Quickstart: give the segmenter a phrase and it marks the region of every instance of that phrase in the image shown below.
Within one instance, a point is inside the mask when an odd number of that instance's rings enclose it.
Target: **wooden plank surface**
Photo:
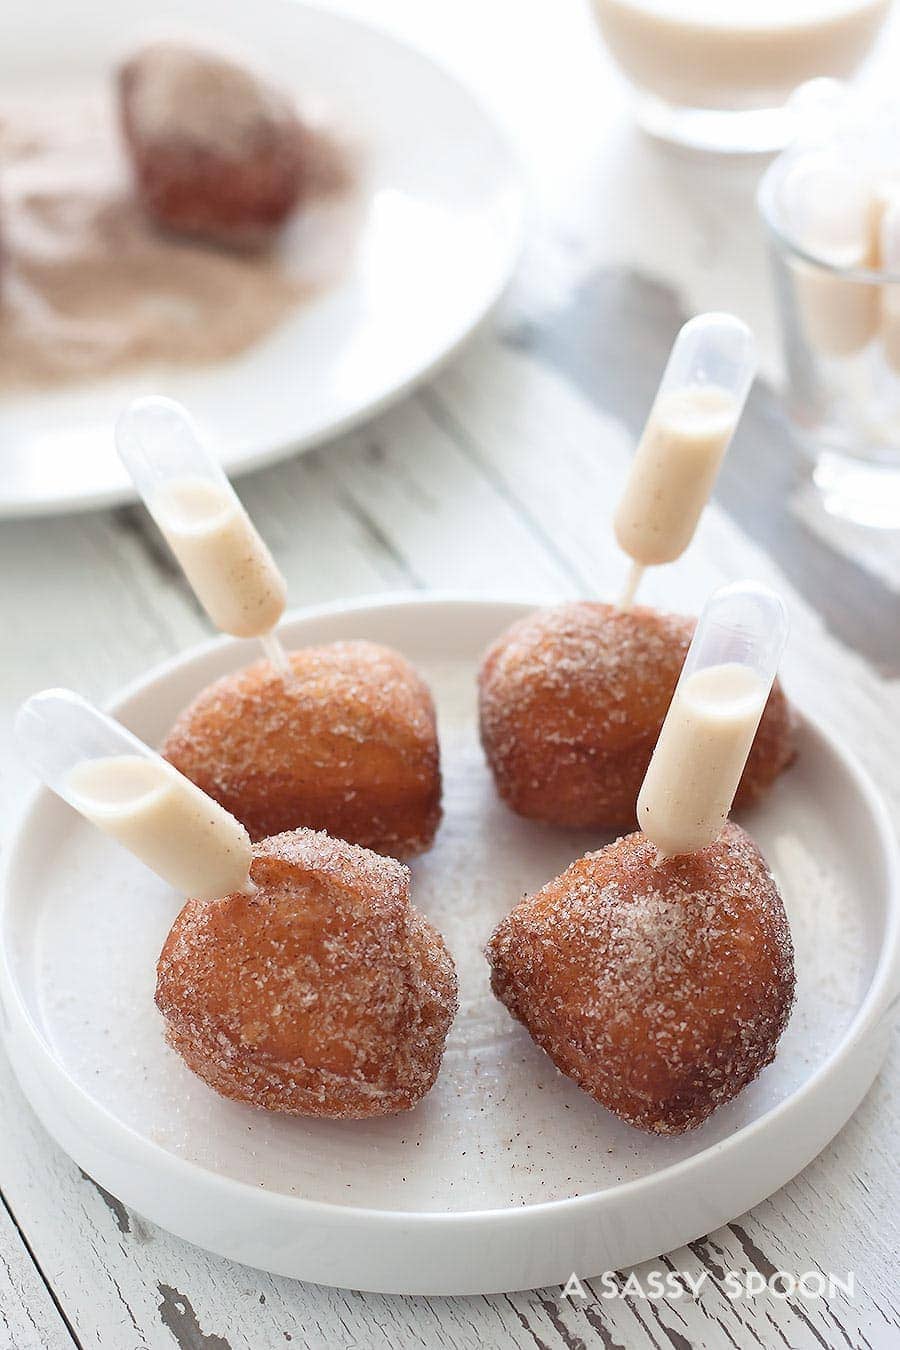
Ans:
[[[74,1338],[29,1248],[27,1239],[4,1204],[0,1199],[0,1346],[24,1350],[71,1350]]]
[[[494,1300],[389,1300],[310,1289],[232,1267],[147,1226],[102,1194],[48,1144],[10,1082],[1,1095],[16,1116],[3,1127],[16,1168],[0,1180],[14,1212],[26,1214],[30,1242],[84,1344],[114,1332],[143,1344],[268,1346],[287,1333],[304,1344],[420,1344],[475,1345],[590,1343],[602,1327],[617,1344],[709,1343],[721,1321],[737,1344],[750,1344],[763,1326],[795,1346],[826,1344],[836,1316],[851,1339],[887,1330],[897,1315],[891,1302],[892,1254],[896,1241],[890,1198],[897,1171],[886,1142],[897,1122],[888,1083],[897,1079],[895,1066],[836,1144],[786,1191],[733,1228],[671,1259],[680,1270],[710,1270],[710,1283],[696,1304],[649,1305],[637,1300],[559,1305],[558,1290]],[[626,468],[630,441],[624,427],[597,411],[570,376],[511,341],[485,339],[427,390],[335,447],[252,478],[243,490],[301,601],[392,587],[457,585],[489,593],[500,569],[504,591],[547,594],[614,590],[623,565],[609,542],[605,518]],[[92,654],[69,631],[62,651],[56,642],[52,679],[69,681],[102,699],[147,664],[205,635],[205,624],[141,514],[132,510],[65,524],[62,541],[70,554],[69,580],[48,588],[48,628],[64,630],[82,586],[110,556],[105,603],[91,608],[90,625],[101,636]],[[893,782],[890,748],[881,734],[885,713],[896,715],[896,688],[825,630],[815,611],[718,505],[684,564],[649,580],[653,599],[692,608],[715,581],[742,572],[771,577],[788,593],[795,627],[789,682],[820,714],[839,721],[886,783]],[[856,1307],[742,1307],[726,1300],[715,1272],[734,1268],[795,1269],[799,1257],[838,1273],[857,1266],[867,1324]],[[4,561],[38,565],[61,540],[58,522],[19,531]],[[840,693],[853,678],[860,702],[846,709]],[[37,676],[37,662],[21,671],[22,693]],[[11,806],[19,784],[3,782]]]
[[[608,519],[666,346],[683,315],[698,307],[734,307],[752,320],[765,341],[765,370],[778,369],[757,237],[730,238],[734,213],[753,193],[746,166],[713,177],[707,166],[663,160],[622,122],[604,122],[585,13],[564,5],[549,31],[545,5],[507,1],[433,8],[392,0],[380,14],[466,72],[527,150],[544,206],[498,336],[484,336],[425,389],[339,443],[246,479],[241,492],[287,575],[293,605],[399,589],[459,588],[471,593],[535,596],[614,593],[624,568],[609,536]],[[268,1276],[199,1252],[131,1214],[85,1176],[50,1142],[26,1106],[4,1060],[0,1072],[0,1348],[65,1345],[250,1350],[281,1346],[606,1347],[890,1347],[900,1343],[896,1266],[900,1058],[896,1046],[878,1082],[839,1138],[793,1183],[726,1229],[635,1272],[676,1269],[706,1281],[698,1296],[657,1303],[634,1296],[563,1301],[557,1289],[486,1299],[394,1299],[332,1291]],[[794,627],[785,678],[792,694],[853,746],[900,811],[895,729],[900,711],[897,584],[886,560],[853,539],[828,548],[793,499],[802,479],[769,387],[762,386],[696,543],[681,563],[647,578],[648,601],[695,610],[713,585],[741,574],[771,580],[786,594]],[[142,511],[127,508],[63,521],[8,524],[0,528],[0,634],[4,643],[0,747],[0,806],[10,822],[21,800],[24,780],[7,744],[9,712],[35,686],[65,682],[102,701],[153,664],[209,635],[206,623]],[[854,1298],[731,1301],[724,1290],[727,1271],[855,1272]],[[535,99],[536,76],[555,66],[564,73],[553,99]],[[515,14],[517,42],[502,91],[494,78]],[[612,230],[611,199],[634,226]]]

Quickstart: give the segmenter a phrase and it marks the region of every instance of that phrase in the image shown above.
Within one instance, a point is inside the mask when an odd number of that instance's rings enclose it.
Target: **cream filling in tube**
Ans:
[[[787,614],[779,597],[765,587],[745,582],[716,591],[703,611],[638,797],[637,812],[640,828],[665,856],[692,853],[716,840],[727,818],[770,692],[787,635]]]
[[[675,561],[690,543],[745,404],[756,368],[755,344],[747,326],[729,314],[705,314],[688,321],[678,334],[645,428],[634,457],[626,486],[614,518],[614,530],[620,546],[640,568]]]
[[[666,855],[699,850],[715,840],[726,820],[769,693],[757,675],[738,663],[726,663],[695,672],[678,686],[639,797],[638,818],[642,829]]]
[[[738,410],[733,396],[720,386],[696,385],[668,391],[658,396],[637,449],[626,488],[615,517],[614,526],[618,543],[631,558],[645,567],[675,561],[690,543],[714,483],[725,452],[737,424]]]
[[[175,478],[159,487],[147,504],[194,591],[216,628],[238,637],[261,637],[278,625],[286,604],[286,585],[270,553],[233,491],[199,477]]]
[[[172,400],[154,396],[135,400],[121,417],[117,429],[118,453],[203,607],[217,628],[239,638],[262,638],[271,633],[282,617],[286,602],[286,584],[270,553],[217,461],[205,450],[186,411]]]
[[[31,766],[53,790],[103,832],[110,835],[184,896],[209,900],[253,888],[248,876],[253,852],[247,830],[225,809],[125,729],[70,690],[51,690],[32,696],[21,708],[16,721],[17,742]]]

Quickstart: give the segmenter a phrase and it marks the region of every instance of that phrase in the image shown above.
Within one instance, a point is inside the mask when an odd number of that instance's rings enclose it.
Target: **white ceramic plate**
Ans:
[[[24,395],[0,394],[0,516],[42,514],[100,506],[134,495],[112,448],[112,426],[125,401],[136,393],[159,391],[184,401],[208,428],[231,476],[313,445],[357,423],[434,370],[489,313],[505,286],[518,255],[523,197],[515,164],[502,137],[468,92],[425,57],[355,20],[286,0],[139,0],[41,0],[40,6],[13,0],[0,6],[0,84],[5,90],[82,87],[107,79],[118,56],[148,33],[176,30],[222,36],[305,101],[319,101],[340,128],[361,142],[361,178],[351,210],[358,218],[351,257],[336,281],[300,307],[282,327],[240,357],[213,367],[142,370],[118,378]],[[328,218],[321,225],[326,234],[337,224]]]
[[[147,1218],[215,1252],[274,1272],[360,1290],[462,1295],[562,1283],[574,1269],[583,1277],[655,1256],[726,1222],[769,1195],[812,1159],[849,1117],[874,1077],[886,1044],[888,1006],[900,983],[898,876],[892,832],[877,797],[850,758],[821,729],[802,723],[799,760],[747,821],[780,881],[796,944],[798,1000],[774,1065],[700,1130],[675,1140],[647,1137],[618,1122],[561,1075],[492,997],[481,948],[497,919],[523,895],[556,874],[598,839],[527,824],[506,810],[495,796],[476,738],[474,677],[486,642],[526,609],[522,604],[417,599],[303,613],[283,625],[288,646],[362,636],[397,646],[422,668],[437,697],[446,785],[446,816],[433,851],[413,865],[414,900],[445,933],[460,970],[461,1005],[436,1088],[414,1113],[376,1122],[334,1123],[277,1117],[219,1099],[166,1047],[153,999],[155,957],[181,902],[172,891],[44,790],[30,807],[11,849],[2,915],[2,999],[6,1045],[24,1091],[49,1131],[92,1177]],[[118,701],[116,711],[137,734],[155,742],[200,685],[256,656],[253,643],[217,642],[150,675]]]

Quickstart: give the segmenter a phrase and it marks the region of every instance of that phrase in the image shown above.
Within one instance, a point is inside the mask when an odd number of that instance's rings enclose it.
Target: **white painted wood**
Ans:
[[[70,1350],[73,1342],[64,1322],[25,1247],[20,1233],[7,1209],[0,1202],[0,1350]]]
[[[598,416],[557,375],[544,372],[529,358],[486,342],[439,382],[434,395],[378,420],[367,437],[349,438],[318,465],[290,464],[252,481],[245,495],[267,534],[268,502],[275,508],[290,496],[296,527],[274,541],[287,565],[307,550],[306,524],[344,540],[357,516],[348,513],[348,493],[375,526],[359,536],[368,542],[368,566],[359,560],[350,589],[371,589],[373,569],[393,554],[384,552],[383,535],[403,561],[396,579],[411,571],[422,585],[448,584],[448,559],[464,548],[470,589],[492,590],[496,560],[516,546],[525,588],[570,590],[617,577],[621,564],[596,523],[596,504],[626,468],[628,450],[622,431]],[[386,1316],[391,1307],[391,1344],[413,1344],[423,1325],[423,1301],[348,1298],[347,1294],[308,1290],[227,1266],[126,1218],[82,1179],[46,1141],[24,1106],[7,1130],[12,1156],[31,1158],[31,1167],[1,1180],[15,1210],[29,1215],[29,1237],[82,1338],[125,1327],[133,1314],[148,1345],[162,1344],[174,1325],[182,1335],[225,1336],[232,1344],[275,1345],[311,1308],[329,1339],[341,1335],[342,1321]],[[839,1273],[860,1262],[859,1279],[876,1280],[870,1317],[877,1327],[874,1301],[887,1300],[894,1238],[889,1188],[881,1194],[871,1174],[876,1161],[889,1181],[891,1161],[885,1141],[879,1153],[863,1129],[875,1097],[875,1138],[890,1139],[890,1098],[882,1082],[831,1153],[742,1227],[775,1267],[795,1270],[800,1257]],[[816,617],[792,597],[795,626],[793,674],[819,711],[847,721],[842,730],[858,743],[886,782],[894,781],[881,727],[897,696],[851,654],[820,633]],[[155,592],[157,565],[132,540],[122,550],[130,566],[128,589],[117,574],[109,593],[115,606],[106,620],[99,605],[90,622],[100,625],[106,661],[95,669],[91,687],[98,693],[97,670],[112,683],[127,673],[137,639],[153,659],[168,652],[176,625],[197,623],[178,586],[162,593],[161,618],[149,635],[140,620],[142,598]],[[524,1332],[518,1312],[547,1344],[560,1344],[551,1315],[564,1327],[588,1340],[588,1312],[631,1345],[645,1318],[648,1337],[662,1335],[651,1311],[638,1301],[558,1309],[553,1295],[522,1295],[512,1300],[460,1302],[473,1337],[497,1336],[489,1321],[503,1317],[512,1337]],[[715,508],[706,520],[699,540],[681,568],[650,580],[662,603],[693,605],[714,578],[737,569],[772,575],[772,568]],[[675,1330],[703,1345],[705,1317],[721,1316],[731,1333],[754,1326],[757,1310],[733,1306],[708,1287],[697,1309],[674,1303],[656,1311]],[[426,416],[448,422],[470,447],[468,455],[433,459],[423,480],[422,447],[438,434],[428,429]],[[791,1345],[819,1344],[799,1315],[774,1301],[764,1314],[783,1328]],[[717,1238],[711,1264],[740,1269],[747,1259],[740,1243],[732,1234]],[[435,1344],[453,1344],[457,1301],[440,1301],[435,1310]],[[59,654],[56,678],[79,682],[91,664],[84,650]],[[453,508],[455,493],[480,503],[481,528],[460,530]],[[374,473],[369,446],[390,445],[389,477]],[[517,541],[508,503],[513,496],[531,524]],[[31,526],[37,552],[48,549],[58,525]],[[838,1185],[840,1202],[816,1218],[815,1239],[809,1213]],[[842,712],[847,677],[864,697]],[[70,535],[76,557],[85,546],[77,529]],[[47,1154],[56,1155],[49,1183],[44,1176]],[[849,1164],[844,1140],[859,1136]],[[306,494],[310,479],[321,485],[312,501]],[[859,1223],[845,1226],[844,1215],[859,1213]],[[341,566],[350,570],[352,553],[344,552]],[[868,1205],[875,1208],[875,1222],[865,1223]],[[695,1270],[699,1257],[679,1254]],[[490,387],[492,399],[478,397],[479,388]],[[12,1083],[4,1101],[18,1100]],[[253,1341],[246,1320],[252,1311]]]
[[[82,1345],[194,1350],[311,1346],[474,1347],[675,1346],[891,1347],[900,1341],[896,1280],[900,1055],[896,1047],[879,1080],[843,1134],[797,1179],[749,1216],[666,1261],[695,1277],[710,1272],[698,1299],[560,1301],[558,1289],[489,1299],[407,1300],[354,1295],[290,1283],[210,1257],[145,1224],[103,1195],[50,1143],[24,1103],[5,1063],[0,1063],[0,1189]],[[425,391],[339,444],[246,480],[240,491],[280,560],[295,604],[413,586],[550,596],[615,591],[623,570],[606,528],[630,448],[629,437],[562,374],[524,351],[485,337]],[[527,261],[506,312],[509,323],[550,316],[594,267],[625,264],[674,288],[685,308],[734,307],[751,319],[763,337],[766,370],[778,368],[762,250],[751,224],[753,166],[728,169],[665,155],[635,135],[623,114],[614,76],[598,55],[586,8],[537,0],[459,0],[452,6],[381,0],[377,20],[406,33],[469,78],[499,115],[530,165],[540,202]],[[0,529],[0,810],[9,821],[22,798],[23,782],[8,746],[8,715],[20,697],[39,685],[68,682],[101,699],[142,670],[207,635],[207,626],[140,513],[132,511]],[[661,604],[695,610],[713,583],[743,573],[771,579],[787,594],[794,626],[785,676],[791,692],[855,748],[899,810],[896,752],[899,689],[825,628],[819,613],[720,507],[713,506],[693,548],[678,567],[649,576],[645,596]],[[0,1211],[0,1348],[72,1342],[15,1227]],[[721,1277],[757,1263],[764,1270],[855,1272],[854,1299],[729,1301]],[[367,0],[346,5],[371,18]]]

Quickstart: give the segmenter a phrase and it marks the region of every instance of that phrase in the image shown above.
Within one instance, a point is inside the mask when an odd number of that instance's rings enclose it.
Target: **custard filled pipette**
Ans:
[[[756,353],[753,335],[745,324],[730,314],[711,313],[697,316],[684,325],[677,336],[637,450],[613,523],[617,541],[633,562],[620,606],[630,608],[646,567],[675,561],[689,545],[744,407],[756,371]]]
[[[187,898],[208,899],[255,889],[250,879],[251,843],[247,830],[231,814],[125,728],[77,694],[65,689],[50,689],[34,695],[21,706],[15,722],[16,739],[23,756],[41,780],[103,832],[110,835]]]
[[[152,395],[132,401],[119,420],[116,432],[118,452],[143,500],[171,548],[195,594],[217,628],[238,638],[258,637],[268,658],[288,678],[291,665],[275,631],[286,605],[286,582],[217,460],[206,450],[187,411],[173,400]]]
[[[712,843],[721,831],[730,809],[778,669],[788,632],[787,612],[779,596],[767,587],[749,581],[721,588],[711,596],[701,615],[638,797],[637,814],[641,829],[665,856],[693,852]]]

